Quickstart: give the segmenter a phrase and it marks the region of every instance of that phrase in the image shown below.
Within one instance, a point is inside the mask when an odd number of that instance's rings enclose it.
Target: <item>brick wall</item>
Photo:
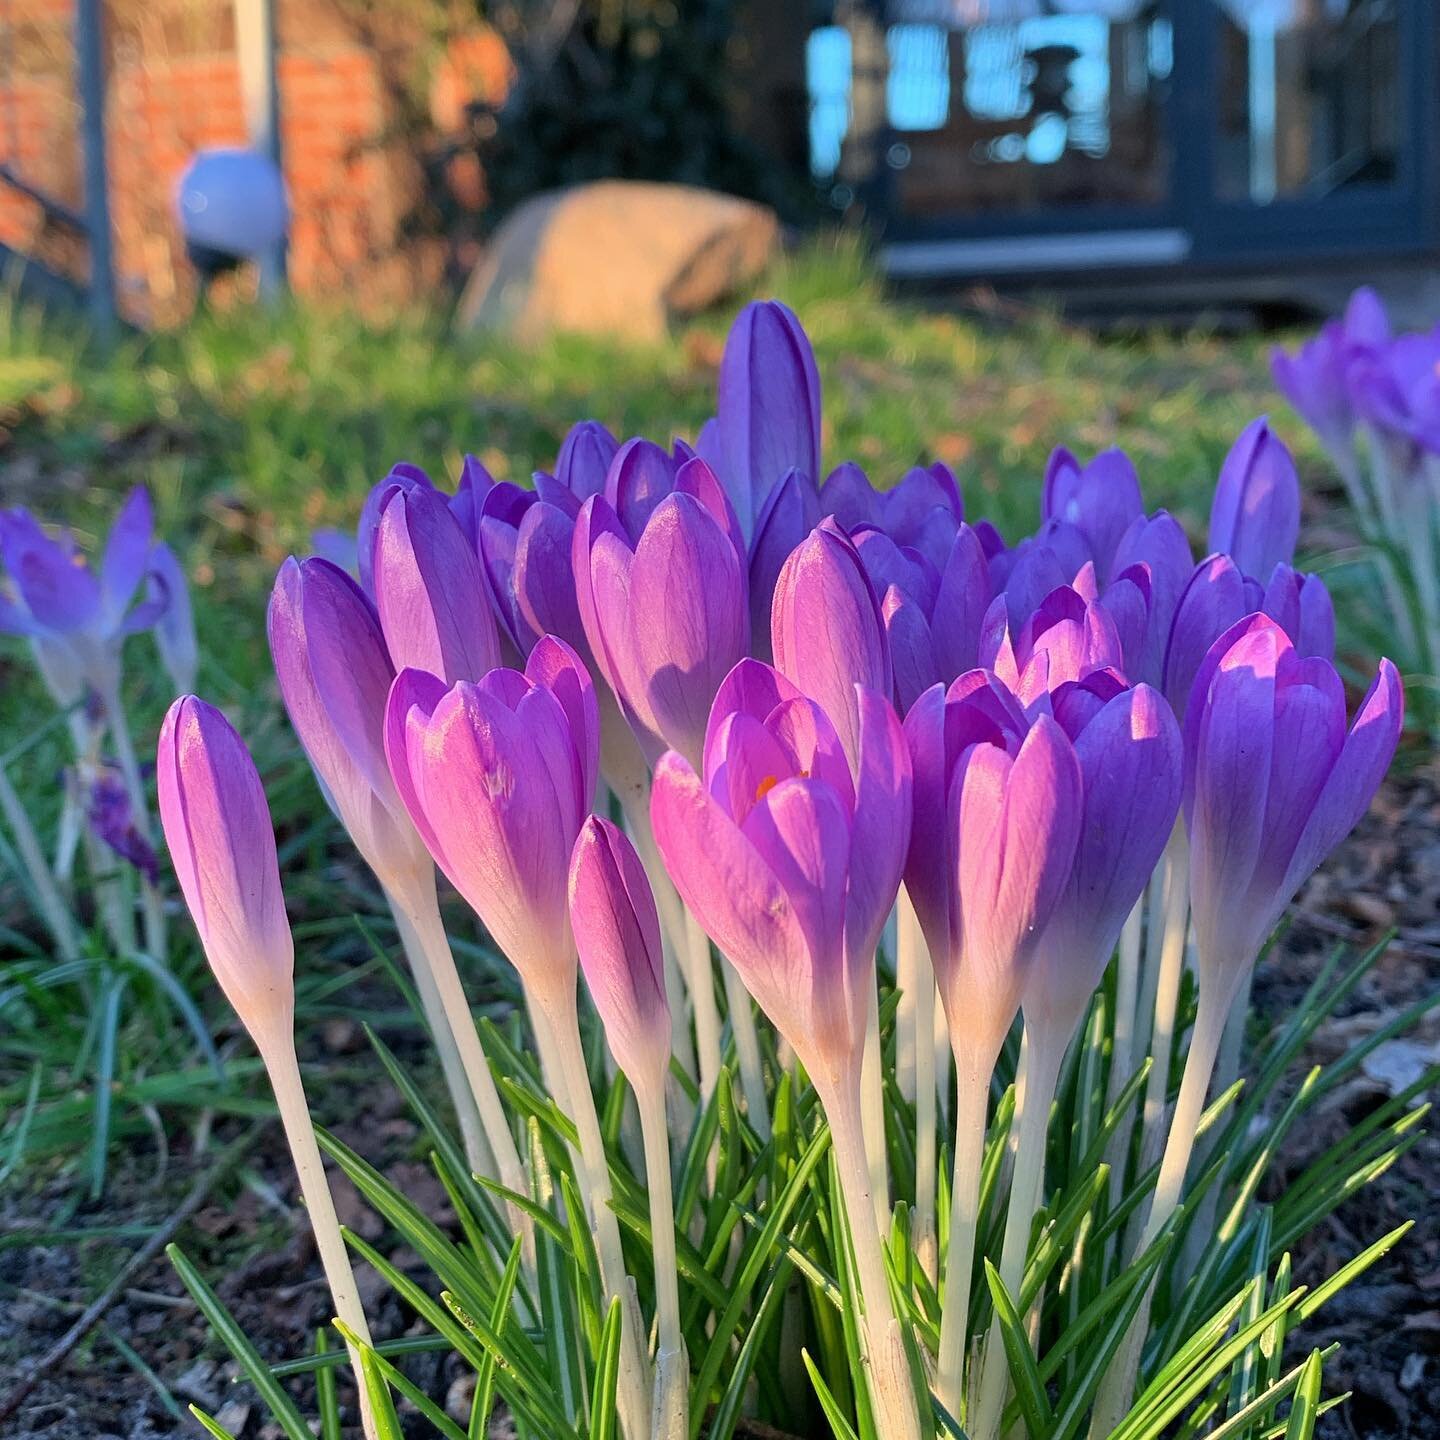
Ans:
[[[283,165],[291,202],[290,281],[299,293],[390,301],[431,285],[443,258],[438,246],[404,233],[425,183],[416,148],[441,135],[469,96],[501,93],[509,78],[508,59],[493,32],[466,28],[359,33],[358,22],[331,0],[277,0],[278,74]],[[108,153],[117,281],[123,311],[141,323],[170,323],[190,309],[195,287],[173,212],[176,181],[197,148],[246,143],[230,3],[218,0],[115,0],[106,15],[109,64]],[[83,200],[78,104],[74,97],[71,0],[9,0],[0,9],[0,161],[77,209]],[[0,183],[0,241],[80,277],[84,272],[84,246],[43,218],[37,205]]]

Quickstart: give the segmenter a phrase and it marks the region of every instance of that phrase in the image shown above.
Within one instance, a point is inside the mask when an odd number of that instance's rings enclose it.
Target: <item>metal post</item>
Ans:
[[[235,0],[237,55],[244,111],[251,145],[255,151],[270,158],[283,173],[280,143],[279,114],[274,25],[274,0]],[[258,259],[261,298],[274,298],[283,286],[285,271],[285,248],[283,239]]]
[[[96,331],[106,335],[114,331],[116,314],[105,139],[106,115],[106,75],[103,28],[103,0],[77,0],[75,12],[75,36],[79,98],[81,103],[84,162],[84,210],[90,257],[89,310]]]

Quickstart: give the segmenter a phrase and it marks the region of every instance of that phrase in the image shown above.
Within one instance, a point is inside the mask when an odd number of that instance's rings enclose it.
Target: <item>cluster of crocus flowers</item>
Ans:
[[[945,466],[916,467],[885,492],[849,463],[820,478],[820,389],[812,353],[795,316],[772,301],[746,308],[725,347],[717,414],[690,446],[576,426],[533,489],[494,481],[472,460],[449,497],[412,465],[397,466],[366,499],[352,556],[286,562],[276,583],[269,628],[282,694],[323,791],[395,911],[474,1166],[528,1197],[516,1136],[476,1033],[436,906],[436,866],[472,909],[518,975],[546,1086],[575,1126],[575,1161],[606,1298],[621,1311],[617,1409],[626,1440],[671,1440],[695,1425],[682,1320],[669,1147],[677,1065],[707,1105],[732,1054],[751,1132],[763,1146],[781,1068],[804,1076],[824,1112],[852,1255],[871,1417],[882,1440],[930,1436],[937,1403],[979,1440],[998,1436],[1009,1375],[998,1346],[970,1334],[983,1167],[994,1073],[1016,1027],[1024,1042],[999,1282],[1018,1303],[1033,1218],[1044,1197],[1047,1119],[1063,1060],[1111,963],[1117,967],[1112,1088],[1154,1056],[1139,1152],[1162,1160],[1160,1186],[1133,1239],[1148,1244],[1182,1196],[1201,1107],[1255,958],[1286,903],[1365,810],[1399,739],[1401,686],[1387,661],[1347,732],[1328,592],[1293,566],[1301,505],[1294,462],[1263,419],[1240,435],[1218,478],[1207,555],[1198,565],[1175,518],[1145,511],[1136,470],[1121,452],[1051,458],[1038,531],[1013,546],[966,510]],[[582,974],[639,1114],[654,1256],[653,1353],[611,1203],[610,1166],[582,1047],[576,987]],[[238,920],[212,900],[239,871],[234,837],[167,802],[165,828],[207,951],[244,1020],[250,1002],[236,926],[278,935],[274,893]],[[886,1256],[892,1193],[914,1198],[916,1249],[941,1298],[938,1346],[924,1357]],[[917,1129],[911,1146],[891,1146],[897,1111],[884,1104],[879,990],[893,981]],[[1163,1123],[1192,899],[1200,1006],[1173,1123]],[[170,740],[168,795],[213,783],[204,750]],[[1137,1351],[1127,1343],[1101,1391],[1100,1414],[1127,1405]],[[937,1130],[954,1060],[954,1174],[937,1176]],[[758,1043],[757,1007],[782,1043]],[[892,1175],[891,1155],[913,1155],[913,1174]],[[897,911],[898,954],[881,940]]]
[[[1440,429],[1440,330],[1395,334],[1379,296],[1367,287],[1355,291],[1342,317],[1332,320],[1293,353],[1277,350],[1271,360],[1274,380],[1299,415],[1309,424],[1344,483],[1361,536],[1369,544],[1400,646],[1416,665],[1432,675],[1440,663]]]
[[[165,919],[156,887],[151,812],[123,698],[123,654],[127,638],[147,630],[153,634],[163,670],[177,691],[194,686],[198,656],[190,598],[183,571],[170,547],[156,537],[149,493],[138,487],[126,497],[105,541],[98,566],[92,567],[72,532],[49,532],[24,508],[0,511],[0,631],[26,640],[45,687],[67,720],[75,752],[59,859],[48,863],[29,819],[0,772],[0,801],[43,915],[62,953],[74,953],[77,926],[69,901],[70,859],[63,837],[77,833],[75,820],[88,819],[89,862],[109,943],[122,953],[137,946],[133,912],[113,884],[111,857],[120,857],[139,879],[145,948],[158,963],[168,962]]]

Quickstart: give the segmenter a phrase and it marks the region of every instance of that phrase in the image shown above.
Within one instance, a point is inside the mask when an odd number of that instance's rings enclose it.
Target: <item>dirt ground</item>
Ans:
[[[1339,1340],[1343,1350],[1325,1367],[1326,1394],[1353,1389],[1353,1398],[1321,1420],[1324,1440],[1433,1440],[1440,1432],[1440,1230],[1432,1187],[1440,1168],[1440,1140],[1427,1135],[1394,1166],[1312,1233],[1294,1257],[1299,1281],[1314,1280],[1408,1217],[1420,1222],[1398,1248],[1332,1302],[1297,1340],[1306,1348]],[[1303,893],[1284,941],[1257,976],[1255,1003],[1262,1020],[1292,1006],[1338,941],[1359,949],[1393,925],[1399,936],[1345,1007],[1316,1036],[1313,1059],[1334,1058],[1433,988],[1440,970],[1440,764],[1432,763],[1388,780],[1370,816]],[[117,1348],[116,1336],[134,1348],[181,1404],[194,1400],[247,1440],[274,1440],[280,1432],[250,1403],[162,1255],[125,1290],[67,1362],[47,1371],[3,1433],[20,1440],[137,1440],[199,1432],[169,1412],[160,1392]],[[172,1214],[193,1184],[198,1170],[175,1158],[157,1184],[151,1155],[118,1156],[102,1203],[74,1211],[72,1187],[63,1180],[0,1200],[0,1405],[23,1364],[43,1355],[112,1276],[137,1241],[121,1238],[42,1246],[23,1243],[23,1232],[66,1215],[68,1227],[155,1226]],[[328,1303],[277,1127],[269,1127],[241,1166],[181,1228],[178,1238],[268,1357],[297,1354],[327,1317]],[[345,1106],[364,1121],[335,1129],[377,1160],[426,1211],[444,1224],[447,1200],[423,1159],[417,1129],[390,1088],[378,1083],[360,1106]],[[1433,1016],[1405,1042],[1346,1084],[1315,1120],[1291,1135],[1283,1156],[1284,1173],[1296,1172],[1385,1096],[1390,1073],[1440,1056],[1440,1021]],[[339,1019],[326,1025],[307,1066],[314,1095],[325,1095],[325,1070],[356,1061],[365,1042],[356,1025]],[[407,1361],[410,1373],[460,1419],[466,1414],[465,1381],[446,1356]],[[375,1274],[361,1271],[360,1285],[378,1337],[401,1335],[410,1320]],[[341,1218],[372,1238],[378,1224],[343,1181],[337,1183]],[[227,1124],[221,1138],[244,1128]]]

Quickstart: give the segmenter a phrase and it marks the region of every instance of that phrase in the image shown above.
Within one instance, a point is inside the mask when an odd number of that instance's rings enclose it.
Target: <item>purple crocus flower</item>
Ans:
[[[1038,944],[1023,1001],[1027,1025],[1038,1025],[1066,1044],[1102,977],[1126,919],[1146,885],[1172,831],[1181,800],[1183,743],[1172,711],[1159,692],[1145,684],[1117,690],[1113,672],[1100,672],[1067,686],[1055,695],[1055,718],[1073,744],[1082,786],[1081,822],[1074,863]]]
[[[0,552],[9,580],[8,593],[0,590],[0,631],[27,637],[32,641],[43,673],[59,704],[76,704],[86,686],[105,693],[118,684],[119,653],[125,638],[152,625],[165,613],[166,600],[154,596],[131,604],[146,573],[152,550],[153,514],[147,493],[139,487],[129,494],[110,531],[98,573],[92,572],[68,531],[52,539],[23,508],[0,512]]]
[[[663,1085],[670,1055],[670,1012],[666,993],[658,915],[646,872],[629,838],[608,820],[592,815],[583,823],[571,857],[569,873],[569,913],[580,964],[615,1061],[637,1091]]]
[[[1139,479],[1132,462],[1122,450],[1112,449],[1100,453],[1084,467],[1069,450],[1061,446],[1053,452],[1046,467],[1042,501],[1042,517],[1047,521],[1063,521],[1075,527],[1084,538],[1101,584],[1108,583],[1117,546],[1132,522],[1144,513]]]
[[[1211,512],[1208,543],[1211,551],[1230,555],[1244,575],[1258,578],[1269,576],[1277,563],[1289,563],[1293,558],[1300,523],[1300,496],[1298,475],[1290,453],[1261,416],[1245,428],[1226,457],[1217,482]]]
[[[1403,720],[1403,690],[1394,664],[1383,660],[1347,734],[1344,687],[1332,664],[1320,657],[1301,657],[1282,628],[1267,616],[1253,615],[1233,626],[1216,641],[1198,671],[1186,717],[1184,813],[1190,841],[1192,910],[1203,988],[1208,977],[1218,1005],[1226,1007],[1271,930],[1298,889],[1365,813],[1396,749]]]
[[[1350,392],[1356,408],[1363,418],[1407,447],[1440,454],[1440,331],[1401,335],[1385,346],[1353,359],[1349,370]]]
[[[1161,509],[1152,516],[1137,516],[1120,540],[1113,559],[1112,570],[1117,579],[1136,566],[1145,568],[1149,591],[1144,636],[1137,653],[1126,650],[1126,675],[1133,681],[1163,686],[1165,656],[1174,617],[1182,594],[1194,571],[1194,559],[1182,526],[1167,512]]]
[[[466,454],[463,459],[460,480],[455,493],[448,501],[450,511],[472,548],[478,550],[480,515],[487,497],[496,483],[485,465],[473,454]]]
[[[284,905],[272,825],[258,772],[242,740],[219,711],[191,695],[174,701],[162,724],[157,749],[157,788],[161,823],[174,869],[209,962],[228,1000],[263,1050],[270,1039],[288,1044],[293,1020],[293,943]]]
[[[763,1010],[794,1048],[827,1101],[858,1076],[876,943],[897,891],[910,827],[910,767],[898,718],[882,696],[858,686],[859,757],[854,780],[838,734],[823,709],[763,663],[747,659],[737,666],[719,692],[708,726],[703,775],[672,750],[657,764],[651,807],[656,839],[668,871],[693,915],[733,964]]]
[[[603,493],[607,474],[619,446],[611,432],[597,420],[581,421],[571,429],[562,442],[556,462],[554,480],[566,493],[574,498],[576,508],[592,495]]]
[[[874,489],[862,469],[849,461],[831,472],[820,492],[821,512],[852,533],[863,526],[881,530],[896,544],[923,554],[937,570],[944,566],[957,529],[964,520],[963,498],[953,472],[942,462],[912,468],[887,492]]]
[[[904,879],[927,941],[958,1058],[977,1075],[987,1076],[1018,1010],[1039,940],[1071,874],[1081,826],[1083,779],[1071,740],[1051,716],[1042,714],[1031,726],[1015,696],[993,673],[977,669],[957,679],[947,692],[937,685],[921,696],[904,721],[914,775],[914,817]]]
[[[859,762],[859,720],[855,686],[889,697],[893,692],[893,670],[880,603],[857,549],[844,528],[828,517],[797,547],[784,564],[775,590],[771,627],[775,667],[807,695],[816,700],[834,724],[853,767]]]
[[[771,616],[775,587],[786,559],[821,520],[820,499],[814,481],[793,467],[785,473],[767,496],[757,516],[749,548],[749,593],[752,653],[768,662],[771,658]]]
[[[154,623],[154,634],[161,661],[179,693],[192,691],[198,667],[198,646],[189,589],[183,570],[170,547],[163,542],[155,542],[150,551],[146,579],[148,601],[164,607]]]
[[[120,772],[110,767],[100,767],[92,776],[88,789],[88,820],[93,831],[114,853],[134,867],[154,887],[158,882],[158,865],[154,849],[137,826],[128,790]]]
[[[395,673],[374,608],[356,582],[330,562],[315,558],[299,562],[291,558],[280,568],[270,602],[266,625],[276,674],[287,712],[326,797],[368,865],[387,888],[398,893],[425,862],[423,850],[395,789],[384,751],[383,727],[386,704]]]
[[[1051,592],[1033,613],[1018,620],[1005,594],[995,599],[983,620],[979,649],[981,666],[993,670],[1027,709],[1034,711],[1048,707],[1049,697],[1059,686],[1106,667],[1122,672],[1125,661],[1123,643],[1112,612],[1096,599],[1088,600],[1072,586],[1062,586]]]
[[[569,928],[567,894],[570,855],[595,790],[599,737],[594,686],[576,654],[555,637],[544,637],[533,650],[524,672],[496,668],[474,683],[462,681],[451,687],[426,672],[406,670],[396,678],[386,710],[384,741],[393,779],[404,806],[432,857],[475,911],[541,1005],[553,1013],[572,1003],[576,961]]]
[[[373,596],[373,554],[376,534],[385,505],[398,490],[434,490],[433,482],[422,468],[409,462],[397,462],[383,479],[371,487],[362,506],[356,533],[356,567],[360,584],[367,595]]]
[[[607,481],[607,494],[586,500],[576,524],[572,554],[580,616],[590,648],[643,748],[653,762],[668,744],[698,764],[706,721],[719,682],[749,646],[746,564],[733,509],[712,469],[697,457],[670,471],[668,455],[646,442],[630,442],[619,450]],[[669,491],[657,493],[668,472]]]
[[[796,315],[782,303],[775,300],[751,302],[740,312],[730,330],[720,364],[715,430],[702,442],[702,451],[722,478],[747,541],[752,536],[771,490],[793,468],[816,484],[819,480],[821,429],[821,385],[811,345]]]
[[[372,585],[379,618],[394,668],[421,668],[449,682],[476,679],[499,664],[500,652],[495,620],[485,598],[478,556],[440,493],[424,487],[396,488],[382,509],[372,548]]]

